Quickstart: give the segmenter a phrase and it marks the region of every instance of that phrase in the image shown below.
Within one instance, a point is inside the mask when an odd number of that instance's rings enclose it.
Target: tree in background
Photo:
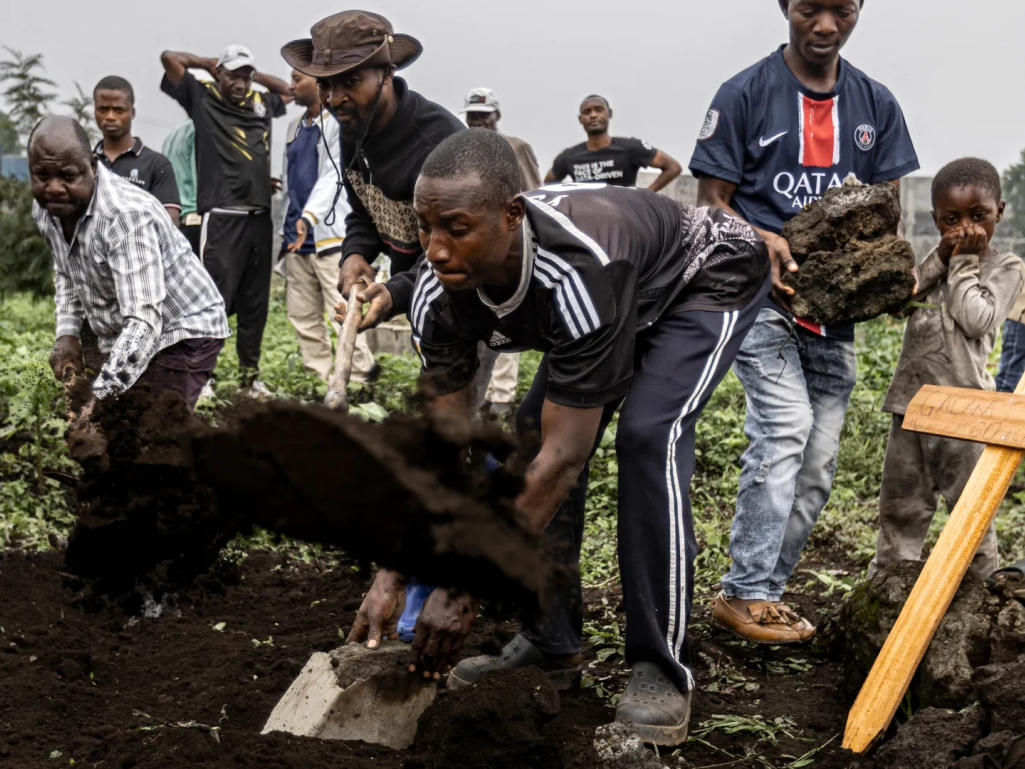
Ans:
[[[3,46],[10,58],[0,60],[0,85],[4,86],[2,94],[8,106],[8,116],[23,139],[27,139],[28,134],[38,121],[48,113],[50,105],[55,97],[55,93],[47,89],[57,86],[54,82],[43,75],[42,54],[25,55],[19,50]]]
[[[35,297],[50,295],[54,291],[49,249],[35,225],[31,215],[32,198],[29,184],[12,178],[0,177],[0,297],[6,294],[23,291],[31,293]]]
[[[1021,151],[1018,162],[1011,165],[1002,174],[1002,189],[1004,198],[1007,203],[1007,211],[1004,218],[1005,228],[1008,224],[1017,234],[1025,235],[1025,150]]]
[[[96,144],[100,138],[99,130],[96,126],[94,114],[94,104],[92,95],[85,93],[77,81],[72,81],[77,93],[73,97],[60,102],[71,110],[71,114],[83,127],[90,138],[92,144]]]

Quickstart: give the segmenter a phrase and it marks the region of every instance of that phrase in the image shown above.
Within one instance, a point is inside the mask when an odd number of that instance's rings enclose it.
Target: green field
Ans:
[[[72,521],[67,493],[51,475],[76,471],[63,446],[64,407],[61,387],[52,378],[46,361],[53,334],[52,300],[33,300],[23,294],[13,294],[0,302],[0,542],[5,548],[44,549],[50,547],[48,535],[65,536]],[[844,561],[864,568],[873,552],[875,507],[889,417],[878,410],[900,346],[901,323],[887,317],[859,326],[858,347],[859,380],[848,411],[832,498],[813,534],[808,553],[816,562],[828,564],[833,554],[844,553]],[[731,373],[715,392],[698,427],[697,466],[691,493],[700,544],[697,585],[711,591],[726,566],[730,523],[735,497],[739,457],[746,443],[742,428],[745,403],[739,383]],[[592,463],[588,527],[583,564],[585,583],[606,582],[615,575],[615,524],[616,460],[613,448],[614,422]],[[303,369],[294,333],[285,316],[282,286],[275,285],[263,348],[263,377],[278,396],[314,401],[323,397],[324,385]],[[413,355],[381,358],[382,374],[371,386],[355,386],[351,396],[356,414],[378,420],[389,412],[411,408],[418,364]],[[1025,519],[1025,480],[1020,473],[997,521],[1003,561],[1025,556],[1025,542],[1021,536]],[[217,367],[218,399],[228,401],[238,387],[238,368],[233,343],[228,343]],[[526,353],[520,373],[521,392],[528,385],[539,358]],[[845,589],[859,574],[846,573],[837,589]],[[828,571],[811,574],[810,579],[832,580]],[[946,516],[940,513],[933,524],[933,538]]]

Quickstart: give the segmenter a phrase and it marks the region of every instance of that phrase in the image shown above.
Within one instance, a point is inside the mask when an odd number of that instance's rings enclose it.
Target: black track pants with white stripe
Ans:
[[[683,689],[694,687],[685,638],[693,590],[693,565],[697,552],[688,489],[694,468],[695,424],[712,391],[728,370],[760,308],[764,291],[760,294],[743,309],[729,312],[687,311],[666,315],[637,337],[637,372],[622,406],[617,433],[619,482],[618,549],[627,622],[626,649],[628,665],[643,660],[657,663]],[[544,616],[524,619],[524,634],[544,652],[562,655],[579,650],[582,630],[582,602],[578,577],[561,585]],[[549,526],[550,552],[576,574],[583,531],[587,469]],[[538,423],[548,372],[542,365],[518,416],[518,427],[526,430]],[[605,423],[611,415],[615,403],[605,411]]]

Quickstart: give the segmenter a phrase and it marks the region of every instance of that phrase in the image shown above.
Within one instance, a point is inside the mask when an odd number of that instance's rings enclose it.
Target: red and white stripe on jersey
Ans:
[[[830,167],[840,163],[840,132],[838,108],[839,95],[823,100],[812,99],[802,93],[798,93],[799,122],[800,128],[799,135],[800,139],[799,160],[802,166]]]

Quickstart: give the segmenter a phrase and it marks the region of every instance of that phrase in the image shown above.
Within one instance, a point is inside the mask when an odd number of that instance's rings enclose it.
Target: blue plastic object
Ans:
[[[414,630],[417,618],[429,594],[433,591],[434,587],[411,580],[406,588],[406,601],[404,610],[398,622],[398,632],[399,640],[410,643],[414,637]]]

